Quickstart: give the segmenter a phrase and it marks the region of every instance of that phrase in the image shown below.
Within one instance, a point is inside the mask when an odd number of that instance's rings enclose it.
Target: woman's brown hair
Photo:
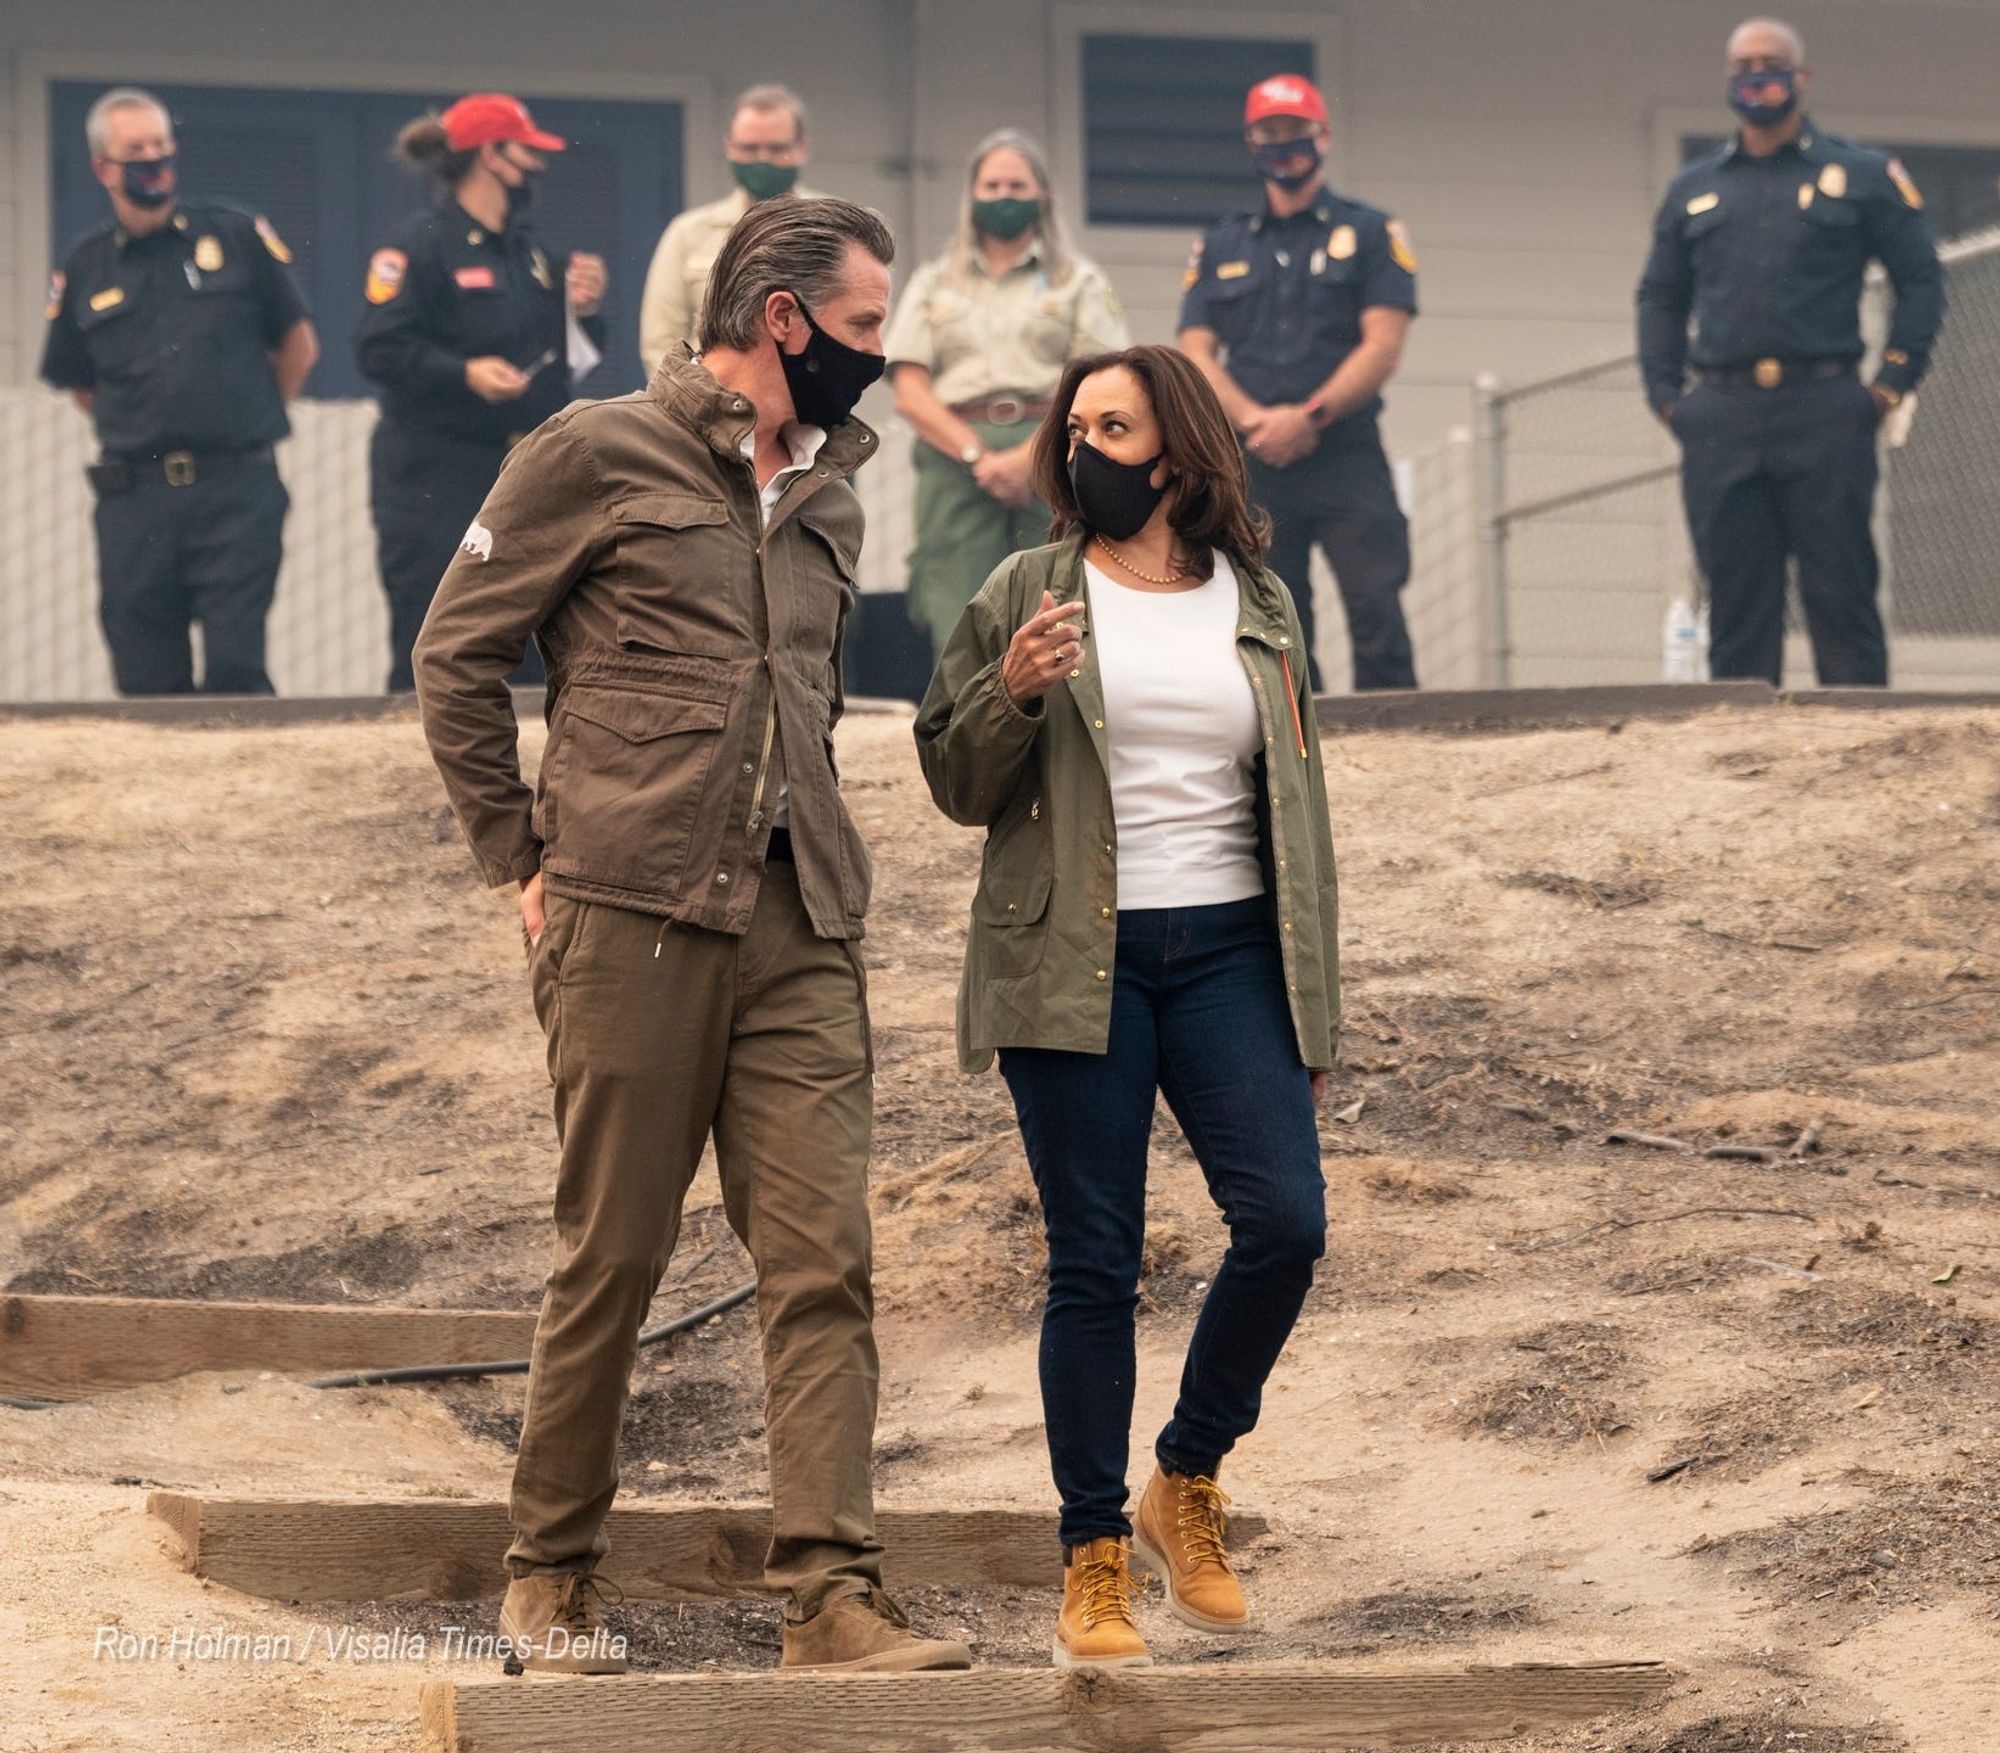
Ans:
[[[394,155],[410,168],[430,174],[445,189],[454,189],[478,159],[478,148],[453,152],[441,119],[434,113],[418,117],[401,127],[395,143]]]
[[[1146,392],[1161,433],[1162,448],[1169,471],[1170,525],[1192,550],[1217,548],[1251,566],[1260,565],[1269,534],[1269,518],[1250,502],[1242,453],[1216,393],[1196,366],[1178,350],[1158,345],[1142,345],[1076,359],[1067,366],[1034,442],[1033,463],[1035,485],[1052,512],[1051,539],[1060,540],[1073,529],[1085,527],[1069,481],[1067,422],[1081,383],[1097,373],[1121,367],[1133,373]]]

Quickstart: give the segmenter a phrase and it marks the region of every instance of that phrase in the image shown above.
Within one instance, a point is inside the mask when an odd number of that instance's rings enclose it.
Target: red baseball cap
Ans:
[[[563,151],[568,144],[564,139],[537,128],[524,104],[510,95],[498,93],[469,94],[451,105],[440,117],[451,151],[465,151],[487,143],[519,143],[540,151]]]
[[[1265,79],[1251,89],[1246,102],[1245,126],[1274,117],[1298,117],[1321,123],[1328,122],[1328,112],[1322,95],[1312,82],[1297,75],[1281,74]]]

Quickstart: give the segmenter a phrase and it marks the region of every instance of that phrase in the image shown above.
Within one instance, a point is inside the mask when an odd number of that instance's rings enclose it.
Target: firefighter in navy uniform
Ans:
[[[1801,108],[1809,77],[1797,32],[1773,20],[1744,24],[1728,45],[1729,99],[1743,126],[1732,143],[1691,163],[1669,184],[1638,293],[1638,344],[1648,400],[1683,446],[1683,496],[1695,550],[1710,591],[1711,674],[1781,681],[1786,560],[1793,556],[1820,684],[1885,686],[1889,675],[1871,520],[1877,473],[1877,425],[1922,379],[1944,312],[1944,278],[1918,190],[1897,160],[1820,130]],[[1897,293],[1881,370],[1865,388],[1856,372],[1864,353],[1857,309],[1869,260],[1882,260]]]
[[[398,155],[437,179],[439,200],[370,257],[358,346],[360,369],[379,389],[382,415],[371,440],[371,502],[378,540],[378,566],[391,613],[389,693],[412,691],[411,652],[438,583],[496,481],[507,449],[573,398],[566,315],[573,312],[594,347],[604,347],[604,262],[594,254],[553,254],[537,240],[527,218],[545,153],[564,150],[564,140],[536,128],[524,105],[510,96],[488,93],[464,97],[439,116],[420,117],[400,131]],[[540,681],[540,660],[533,646],[513,681]]]
[[[100,570],[100,614],[119,691],[129,696],[196,692],[190,628],[203,628],[203,693],[270,694],[264,634],[278,574],[288,499],[272,449],[289,431],[286,407],[318,359],[317,341],[282,241],[265,220],[224,203],[179,200],[171,118],[150,94],[122,87],[97,100],[86,124],[94,173],[109,194],[114,219],[81,241],[51,283],[42,377],[72,395],[92,418],[102,455],[91,469]]]
[[[1328,134],[1325,101],[1310,81],[1282,74],[1253,87],[1246,105],[1246,137],[1267,190],[1264,209],[1223,220],[1197,246],[1185,279],[1178,343],[1209,379],[1245,444],[1251,495],[1273,520],[1267,563],[1291,587],[1298,605],[1316,691],[1320,688],[1309,571],[1312,546],[1321,546],[1335,576],[1348,620],[1355,690],[1416,687],[1413,652],[1399,597],[1410,571],[1409,535],[1379,434],[1380,391],[1394,372],[1416,307],[1416,260],[1402,224],[1381,211],[1335,194],[1325,184],[1321,163]]]

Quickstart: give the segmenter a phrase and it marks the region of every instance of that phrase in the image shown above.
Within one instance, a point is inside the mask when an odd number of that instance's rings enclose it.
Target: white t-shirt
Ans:
[[[1217,553],[1212,578],[1195,588],[1176,592],[1141,591],[1119,583],[1087,560],[1091,637],[1103,687],[1110,777],[1118,844],[1117,903],[1121,909],[1214,905],[1264,893],[1255,816],[1254,763],[1264,744],[1255,695],[1236,647],[1239,603],[1238,582],[1227,558]]]

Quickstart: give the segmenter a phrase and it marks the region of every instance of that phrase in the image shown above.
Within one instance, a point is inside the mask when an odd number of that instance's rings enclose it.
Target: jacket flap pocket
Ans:
[[[1730,216],[1730,209],[1724,206],[1716,206],[1684,218],[1682,222],[1681,233],[1684,240],[1691,241],[1715,229],[1724,223]]]
[[[620,524],[640,524],[679,529],[704,525],[719,525],[728,522],[728,507],[724,500],[691,493],[652,493],[629,498],[613,508],[613,516]]]
[[[1802,210],[1808,223],[1834,230],[1851,228],[1860,222],[1860,213],[1850,201],[1814,197]]]
[[[990,872],[983,877],[972,906],[972,916],[978,923],[1003,927],[1039,924],[1047,910],[1052,889],[1052,872],[1044,866],[1030,878],[1017,879],[1007,874]]]
[[[727,718],[727,707],[718,702],[685,698],[668,694],[572,685],[563,702],[564,710],[573,717],[607,729],[628,742],[641,744],[680,733],[722,730]]]
[[[848,537],[838,536],[830,526],[831,520],[816,517],[809,508],[798,515],[799,524],[820,540],[830,552],[837,570],[844,581],[851,585],[856,582],[858,561],[858,532]]]

